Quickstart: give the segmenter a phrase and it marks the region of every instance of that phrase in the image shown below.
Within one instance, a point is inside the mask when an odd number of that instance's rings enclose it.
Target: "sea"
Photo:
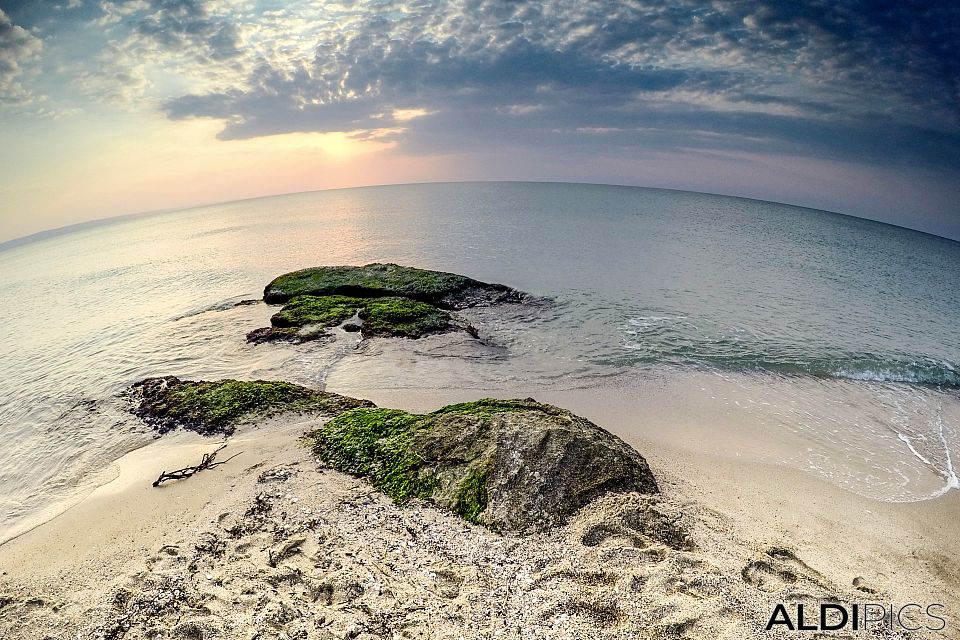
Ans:
[[[0,245],[0,439],[0,542],[62,511],[117,472],[111,464],[125,453],[153,441],[154,435],[129,414],[121,392],[141,378],[168,374],[193,379],[284,379],[334,391],[357,389],[444,390],[480,397],[587,389],[648,408],[638,416],[646,433],[694,427],[702,434],[745,424],[753,435],[751,454],[765,463],[804,470],[859,495],[885,501],[928,501],[960,487],[960,242],[855,217],[756,200],[659,189],[579,184],[509,182],[381,186],[276,196],[89,223]],[[463,312],[482,334],[479,342],[465,335],[357,342],[355,334],[317,343],[250,345],[243,336],[268,322],[275,308],[240,301],[260,298],[264,285],[277,275],[306,266],[387,262],[455,272],[529,292],[527,304]],[[739,440],[708,439],[715,453],[741,456]]]

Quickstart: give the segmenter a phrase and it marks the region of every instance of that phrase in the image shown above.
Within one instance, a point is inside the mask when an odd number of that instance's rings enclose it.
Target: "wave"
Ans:
[[[681,361],[673,360],[679,364],[700,364],[724,369],[765,371],[788,375],[806,375],[815,377],[841,379],[866,382],[903,383],[942,387],[960,388],[960,373],[954,365],[933,361],[899,360],[895,357],[848,355],[818,359],[814,358],[803,361],[779,359],[768,354],[742,355],[731,357],[718,354],[686,358]]]
[[[904,383],[942,387],[960,388],[960,364],[926,355],[845,350],[825,345],[791,343],[786,341],[763,339],[748,332],[736,332],[718,338],[695,330],[685,316],[649,315],[632,318],[624,328],[624,341],[612,364],[663,363],[686,366],[696,365],[727,370],[772,372],[785,375],[798,375],[869,382]]]
[[[821,377],[835,378],[859,381],[904,383],[945,387],[960,387],[960,373],[952,364],[929,360],[925,362],[917,359],[905,361],[893,357],[875,357],[849,356],[841,359],[813,360],[795,366],[796,372]],[[761,368],[777,371],[785,368],[777,362],[761,363]]]
[[[886,361],[873,363],[868,362],[854,363],[839,367],[831,371],[827,371],[826,375],[853,380],[885,382],[895,382],[954,387],[960,387],[960,374],[954,366],[946,363],[940,364],[925,364],[914,362],[892,362]],[[817,373],[817,367],[811,367],[813,373]]]

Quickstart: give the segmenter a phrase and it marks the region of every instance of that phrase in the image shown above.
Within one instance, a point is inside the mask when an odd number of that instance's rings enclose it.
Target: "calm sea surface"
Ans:
[[[246,331],[268,324],[272,309],[262,305],[234,307],[236,301],[259,297],[265,283],[280,273],[308,266],[385,261],[451,271],[518,287],[549,301],[503,312],[469,311],[489,343],[481,347],[438,337],[401,343],[411,367],[387,366],[368,385],[407,388],[546,389],[617,386],[625,380],[658,377],[685,388],[693,401],[720,406],[792,445],[782,462],[822,475],[858,493],[885,500],[922,500],[958,487],[954,463],[960,456],[960,244],[920,233],[820,211],[742,199],[650,189],[565,184],[473,183],[364,188],[266,198],[121,220],[0,248],[3,333],[0,337],[0,540],[102,480],[112,459],[152,439],[114,397],[130,383],[148,376],[284,378],[319,387],[361,357],[351,343],[250,346],[243,341]]]

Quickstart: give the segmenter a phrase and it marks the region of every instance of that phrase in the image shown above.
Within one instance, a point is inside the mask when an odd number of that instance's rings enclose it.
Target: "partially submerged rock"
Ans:
[[[271,322],[274,327],[284,328],[301,327],[308,325],[315,325],[320,328],[326,328],[336,326],[353,317],[359,310],[363,308],[367,301],[360,298],[336,295],[326,296],[300,295],[289,300],[280,311],[271,318]]]
[[[399,297],[372,298],[359,312],[358,316],[362,320],[361,334],[365,336],[384,335],[417,338],[434,333],[441,333],[457,329],[465,329],[475,334],[474,330],[461,319],[430,304]]]
[[[525,295],[505,285],[481,282],[461,275],[390,264],[374,263],[362,266],[324,266],[305,269],[282,275],[272,281],[264,290],[264,301],[270,304],[283,304],[300,295],[321,296],[339,295],[365,298],[398,296],[428,303],[443,309],[461,309],[474,306],[520,301]]]
[[[247,341],[254,344],[269,342],[289,342],[297,344],[331,336],[326,329],[339,325],[353,317],[365,302],[361,299],[343,296],[297,296],[289,301],[282,309],[271,318],[271,327],[260,328],[248,333],[246,337]]]
[[[504,533],[529,533],[561,524],[567,517],[598,496],[612,492],[658,493],[658,486],[644,458],[626,443],[593,423],[566,410],[534,401],[485,399],[474,402],[452,405],[422,416],[392,409],[364,408],[347,411],[309,434],[314,453],[334,468],[366,479],[400,504],[418,497],[472,521]]]
[[[283,381],[252,381],[222,380],[213,382],[181,380],[173,376],[146,379],[133,385],[128,392],[135,403],[132,412],[161,434],[177,428],[188,429],[205,435],[232,434],[238,423],[245,419],[268,416],[286,412],[308,412],[326,416],[335,416],[350,409],[375,406],[371,402],[331,393],[320,391]]]
[[[289,342],[295,344],[311,341],[326,337],[329,337],[325,331],[302,331],[296,328],[261,327],[247,333],[246,338],[247,342],[254,344],[259,344],[271,342]]]
[[[354,266],[314,267],[279,276],[264,289],[264,301],[271,304],[284,304],[283,308],[271,318],[271,327],[258,329],[247,334],[247,341],[256,344],[272,341],[303,342],[329,336],[328,329],[343,325],[345,330],[360,331],[363,337],[384,336],[419,338],[426,335],[462,330],[477,338],[476,330],[451,310],[475,306],[522,301],[524,294],[504,285],[485,283],[461,275],[389,264],[374,263],[360,267]]]
[[[416,338],[431,334],[463,329],[475,336],[476,331],[456,315],[426,303],[401,297],[362,298],[336,295],[326,296],[300,295],[287,302],[280,311],[271,318],[272,328],[260,329],[248,335],[248,342],[262,342],[270,340],[285,340],[295,342],[303,342],[327,335],[325,330],[343,324],[355,316],[360,322],[344,324],[344,330],[359,330],[364,337],[389,336]]]

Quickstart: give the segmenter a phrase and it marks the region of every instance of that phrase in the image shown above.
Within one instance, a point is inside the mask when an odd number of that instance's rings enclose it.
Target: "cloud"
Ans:
[[[72,75],[89,96],[157,106],[170,119],[209,118],[224,122],[219,138],[229,140],[297,132],[342,132],[397,140],[396,153],[448,153],[468,145],[490,148],[524,144],[573,153],[650,153],[673,147],[802,154],[880,163],[913,162],[956,169],[960,163],[960,5],[930,1],[810,0],[789,3],[776,0],[631,0],[557,0],[504,2],[500,0],[404,0],[264,3],[217,0],[117,0],[101,2],[87,19],[101,24],[104,35],[94,63]]]
[[[98,27],[105,27],[119,23],[127,16],[149,9],[150,5],[144,0],[129,0],[125,1],[121,0],[120,2],[113,2],[107,1],[101,2],[99,6],[101,14],[94,22]]]
[[[38,58],[42,50],[42,41],[23,28],[14,24],[4,11],[0,8],[0,105],[22,104],[30,101],[32,95],[18,81],[24,72],[23,65]]]
[[[158,0],[149,4],[150,10],[135,26],[135,34],[147,41],[151,41],[162,50],[175,53],[191,52],[212,62],[227,60],[240,55],[238,34],[235,25],[230,21],[212,16],[207,8],[207,3],[200,0]]]
[[[202,117],[223,119],[222,140],[303,131],[349,131],[366,128],[403,127],[402,148],[411,151],[448,151],[473,135],[475,144],[510,143],[522,139],[531,144],[576,146],[576,136],[590,130],[621,129],[636,132],[618,141],[637,150],[694,144],[725,148],[766,146],[769,150],[883,161],[891,158],[956,166],[960,153],[960,51],[960,11],[951,5],[908,1],[886,8],[861,0],[793,3],[716,0],[712,3],[676,2],[551,1],[506,3],[492,0],[469,0],[460,3],[428,2],[329,5],[325,16],[291,8],[275,14],[258,39],[251,25],[250,50],[244,58],[245,78],[232,86],[171,97],[162,108],[171,119]],[[272,37],[298,32],[312,47],[271,45]],[[409,123],[388,115],[413,108],[429,114]],[[591,138],[581,135],[580,144],[591,145]],[[336,28],[308,28],[333,22]]]
[[[242,67],[236,62],[243,53],[237,26],[225,14],[212,11],[214,3],[200,0],[113,0],[98,2],[85,16],[85,30],[100,30],[105,36],[97,49],[91,49],[83,60],[67,60],[63,66],[73,85],[88,99],[136,111],[155,107],[158,101],[170,99],[168,93],[193,85],[209,87],[215,78],[222,84],[235,84],[243,78],[235,73]]]

